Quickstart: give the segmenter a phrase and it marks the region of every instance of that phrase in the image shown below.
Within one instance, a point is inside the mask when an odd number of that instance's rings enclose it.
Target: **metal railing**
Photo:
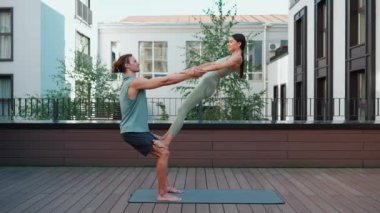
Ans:
[[[347,118],[346,113],[349,113],[349,119],[362,121],[367,119],[371,108],[373,117],[380,117],[380,98],[370,101],[363,99],[354,99],[348,100],[344,98],[324,99],[295,99],[291,98],[281,99],[232,100],[227,98],[212,98],[204,101],[191,110],[187,117],[187,120],[263,120],[271,121],[290,120],[330,120],[337,119],[344,120]],[[62,120],[121,120],[119,99],[73,99],[65,98],[59,99],[37,98],[16,98],[14,99],[0,99],[0,120],[51,120],[55,121]],[[180,106],[185,98],[148,98],[149,120],[170,120],[174,119]],[[368,107],[372,104],[372,108]]]

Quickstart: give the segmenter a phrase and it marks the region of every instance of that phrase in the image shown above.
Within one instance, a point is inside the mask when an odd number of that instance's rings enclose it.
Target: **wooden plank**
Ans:
[[[152,212],[154,207],[154,204],[148,203],[141,204],[139,203],[129,203],[127,207],[124,212]],[[149,173],[147,177],[141,184],[138,188],[152,188],[156,178],[156,173],[155,168],[150,168],[150,169]]]
[[[307,196],[321,208],[325,212],[332,212],[330,213],[338,212],[339,209],[333,208],[335,207],[328,202],[332,200],[332,199],[329,195],[322,191],[308,180],[313,177],[305,177],[304,179],[300,178],[302,177],[300,173],[304,173],[305,172],[301,169],[279,169],[279,172],[291,182],[295,185]],[[324,196],[320,195],[323,194]]]
[[[332,160],[339,159],[362,159],[364,155],[363,154],[362,152],[352,151],[288,151],[288,157],[291,159],[328,159]]]
[[[186,181],[186,177],[188,170],[187,168],[179,168],[178,173],[173,186],[178,189],[185,189],[185,185],[187,180]],[[170,204],[167,209],[167,212],[170,213],[180,213],[182,210],[182,204]]]
[[[311,179],[310,180],[316,184],[317,184],[318,188],[329,193],[329,201],[332,206],[337,209],[341,212],[353,212],[362,211],[362,209],[354,204],[347,202],[347,201],[342,195],[334,184],[331,185],[331,183],[323,178],[323,175],[329,172],[329,169],[320,169],[316,170],[312,169],[308,169],[307,172],[313,175]]]
[[[216,177],[219,189],[230,189],[230,187],[228,183],[228,181],[222,168],[215,168],[215,177]],[[238,212],[237,206],[234,204],[223,204],[223,208],[225,212],[232,212],[230,213]]]
[[[263,170],[264,169],[259,169],[260,173],[261,171],[265,177],[269,180],[275,179],[277,182],[277,184],[283,184],[285,189],[291,194],[305,205],[307,210],[311,212],[323,212],[323,210],[312,201],[295,185],[287,179],[281,174],[277,172],[276,175],[270,175]]]
[[[33,167],[0,167],[0,172],[1,170],[0,177],[0,194],[1,194],[3,190],[15,183],[19,184],[19,179],[23,179],[26,177],[30,178],[38,174],[37,171],[39,170]]]
[[[283,198],[286,203],[286,206],[280,205],[264,205],[264,209],[265,208],[267,212],[276,212],[281,211],[280,208],[289,209],[297,209],[293,206],[299,204],[285,188],[282,184],[277,184],[277,183],[273,177],[269,181],[259,169],[249,169],[250,173],[247,173],[247,175],[252,177],[255,178],[260,185],[261,188],[267,189],[271,189],[279,193]],[[303,204],[300,205],[301,209],[301,211],[307,209],[301,207],[304,207]],[[266,170],[270,171],[270,168]]]
[[[130,184],[125,184],[124,187],[125,191],[121,188],[116,190],[115,193],[121,195],[119,199],[114,205],[110,211],[110,213],[113,213],[124,212],[129,204],[128,201],[130,197],[131,193],[133,193],[136,189],[140,187],[142,183],[147,177],[151,172],[152,168],[144,168],[137,174],[136,178],[127,180],[130,181]]]
[[[345,131],[341,131],[334,133],[327,131],[310,131],[306,132],[302,131],[289,131],[288,136],[288,141],[291,142],[338,142],[345,143],[349,142],[358,143],[363,143],[363,134],[361,134],[361,132],[352,131],[349,130]]]
[[[335,170],[331,171],[331,175],[333,175],[333,179],[331,181],[343,189],[342,194],[344,194],[346,199],[355,204],[364,210],[368,211],[369,212],[377,212],[378,210],[377,206],[377,202],[373,202],[372,199],[367,199],[360,188],[355,188],[355,182],[350,183],[350,179],[357,174],[351,172],[347,174],[342,174],[341,170],[337,169],[333,169]],[[340,179],[339,177],[343,175],[346,178]],[[364,178],[362,181],[366,181]]]
[[[186,177],[185,190],[188,189],[195,189],[196,187],[196,183],[197,169],[195,168],[189,168],[187,172]],[[195,213],[195,204],[182,204],[182,212],[185,213]]]
[[[98,172],[93,173],[85,179],[76,184],[68,189],[65,194],[61,194],[61,196],[51,202],[47,205],[43,207],[40,211],[48,212],[53,211],[66,211],[66,210],[75,212],[79,211],[93,199],[96,197],[96,194],[90,192],[94,189],[98,189],[99,185],[103,185],[107,179],[113,179],[121,170],[117,171],[113,168],[99,168]]]
[[[58,184],[66,178],[69,174],[64,172],[68,170],[68,168],[59,168],[57,169],[53,169],[44,176],[33,183],[27,183],[26,182],[27,186],[21,190],[18,191],[5,199],[3,199],[0,205],[2,210],[6,212],[18,206],[37,195],[41,193],[48,188],[53,185]]]
[[[89,193],[95,193],[93,194],[98,195],[80,211],[83,212],[88,212],[92,213],[98,210],[98,209],[103,203],[122,182],[129,175],[130,171],[130,170],[122,168],[119,168],[114,171],[116,174],[114,179],[110,178],[97,186],[100,187],[98,191],[93,191]]]
[[[99,213],[108,212],[116,205],[117,201],[121,198],[122,194],[126,191],[131,184],[141,172],[143,168],[124,168],[129,170],[128,175],[125,179],[123,179],[121,183],[113,190],[111,194],[95,211]]]
[[[203,142],[194,141],[190,141],[192,142],[186,142],[172,143],[170,147],[171,152],[173,152],[181,150],[190,151],[188,150],[195,151],[208,151],[213,149],[213,143],[211,142],[201,141]]]
[[[207,189],[218,189],[218,185],[216,177],[214,170],[214,168],[206,168],[205,171],[206,173]],[[222,213],[224,212],[223,205],[221,204],[211,204],[209,205],[210,211],[210,213]]]
[[[280,141],[276,142],[241,142],[237,141],[229,142],[219,142],[219,141],[213,143],[213,150],[220,151],[226,150],[229,151],[233,150],[236,151],[263,150],[277,150],[275,151],[282,150],[287,150],[288,148],[288,144],[289,143]]]
[[[356,143],[358,142],[353,143],[348,142],[343,145],[341,144],[343,143],[333,142],[329,143],[323,142],[315,142],[311,143],[299,142],[289,142],[288,145],[288,150],[308,150],[327,151],[341,151],[346,150],[344,151],[351,150],[358,151],[362,150],[362,143]]]
[[[37,211],[57,199],[59,200],[59,199],[63,200],[61,195],[66,194],[66,193],[69,189],[77,184],[81,183],[84,179],[88,178],[91,174],[96,172],[97,168],[83,168],[79,169],[77,168],[73,168],[69,171],[71,175],[67,177],[62,181],[55,185],[49,188],[43,192],[44,194],[49,195],[48,196],[41,200],[37,202],[33,203],[33,205],[27,207],[28,211],[33,212]]]
[[[196,168],[196,188],[199,189],[207,189],[207,184],[206,173],[205,168]],[[209,204],[196,204],[196,212],[202,213],[206,213],[210,212],[210,209]]]

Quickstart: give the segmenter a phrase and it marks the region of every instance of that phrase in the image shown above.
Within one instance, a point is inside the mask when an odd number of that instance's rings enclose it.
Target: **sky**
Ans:
[[[116,22],[128,16],[137,16],[160,15],[205,15],[204,10],[210,8],[214,8],[214,0],[92,0],[92,6],[96,7],[93,9],[98,13],[97,16],[100,22]],[[278,14],[288,14],[289,4],[289,0],[225,0],[226,6],[225,8],[231,8],[232,4],[237,4],[237,15],[255,15]]]

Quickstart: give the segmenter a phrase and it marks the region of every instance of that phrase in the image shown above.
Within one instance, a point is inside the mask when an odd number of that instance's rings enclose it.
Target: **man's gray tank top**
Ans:
[[[122,117],[120,125],[120,133],[129,132],[149,132],[148,119],[148,113],[147,100],[145,90],[138,90],[137,97],[133,100],[129,99],[128,95],[128,91],[130,83],[136,78],[132,76],[125,75],[123,79],[123,83],[122,84],[119,98],[121,110]]]

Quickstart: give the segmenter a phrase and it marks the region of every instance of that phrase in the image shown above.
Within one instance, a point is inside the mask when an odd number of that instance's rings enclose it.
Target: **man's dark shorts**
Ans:
[[[121,135],[124,141],[131,145],[132,146],[143,155],[146,156],[152,151],[153,147],[153,140],[154,140],[158,139],[150,132],[125,132],[121,134]]]

